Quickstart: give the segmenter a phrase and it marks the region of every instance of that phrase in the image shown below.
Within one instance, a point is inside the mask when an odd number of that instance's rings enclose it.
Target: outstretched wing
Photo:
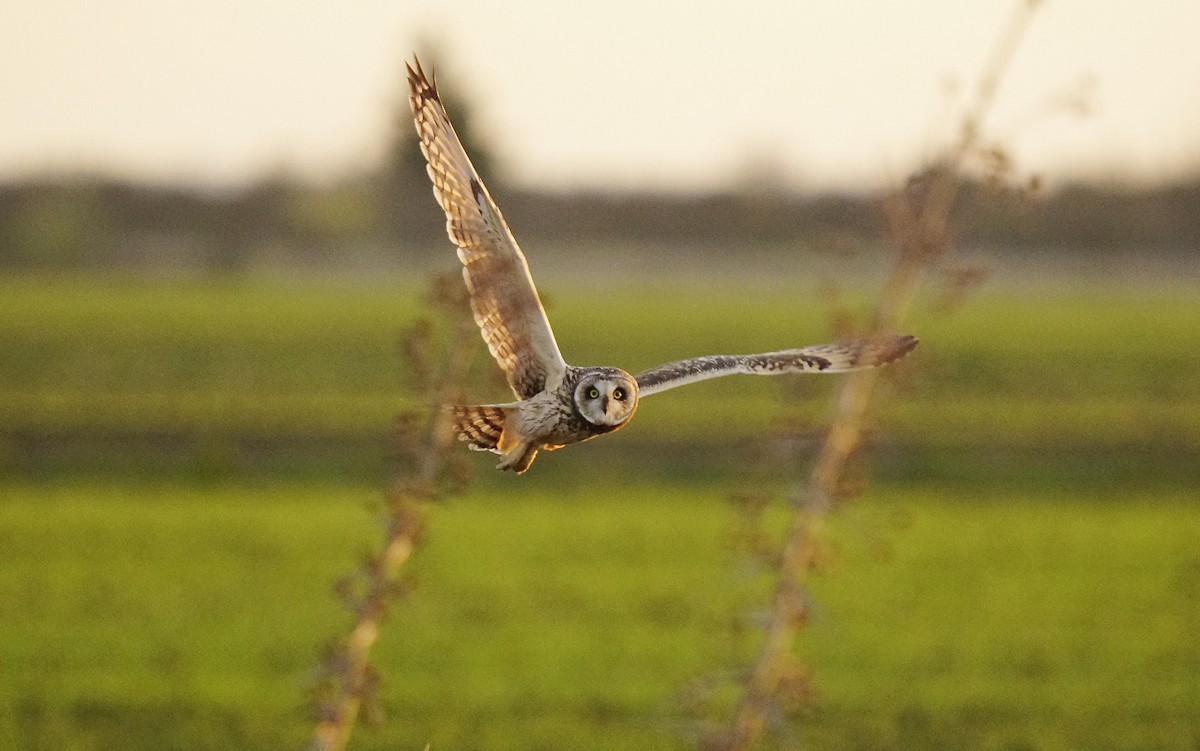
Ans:
[[[561,383],[566,367],[545,314],[524,257],[498,209],[470,161],[447,116],[435,86],[415,58],[413,65],[406,64],[410,89],[409,99],[436,199],[447,216],[447,233],[458,249],[474,317],[491,352],[518,398],[525,399]]]
[[[812,372],[827,373],[843,372],[876,367],[896,360],[911,352],[919,341],[911,335],[887,335],[854,341],[817,345],[802,348],[752,355],[720,355],[695,358],[662,365],[637,375],[640,397],[698,381],[734,374],[748,374],[771,375]]]

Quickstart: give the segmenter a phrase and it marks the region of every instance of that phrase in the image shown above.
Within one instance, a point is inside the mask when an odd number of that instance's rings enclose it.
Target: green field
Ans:
[[[374,542],[391,417],[411,402],[396,340],[420,307],[418,284],[298,282],[221,283],[35,278],[0,282],[0,745],[2,749],[297,748],[311,727],[304,693],[321,644],[346,623],[329,589]],[[981,297],[952,317],[921,307],[911,323],[924,345],[891,379],[873,443],[873,484],[831,525],[838,553],[816,585],[817,618],[800,639],[819,696],[792,728],[804,747],[886,749],[1196,749],[1200,741],[1200,427],[1200,298],[1081,289],[1034,295],[1007,288]],[[646,400],[629,429],[542,457],[524,477],[495,474],[481,455],[472,491],[433,510],[429,535],[411,569],[419,586],[394,614],[378,647],[387,720],[354,736],[353,748],[692,748],[699,723],[720,717],[697,709],[696,687],[720,680],[750,657],[766,580],[734,542],[740,519],[726,498],[741,488],[779,485],[779,473],[755,458],[781,414],[817,426],[837,379],[744,379],[699,385]],[[570,361],[638,368],[697,353],[778,348],[827,338],[827,313],[779,284],[719,290],[716,282],[665,290],[625,289],[603,295],[577,284],[547,290],[557,335]],[[481,353],[474,391],[482,402],[504,397]],[[598,321],[589,310],[598,295],[613,312]]]

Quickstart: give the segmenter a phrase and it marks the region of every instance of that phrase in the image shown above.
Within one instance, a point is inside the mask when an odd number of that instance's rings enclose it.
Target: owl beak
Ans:
[[[602,410],[607,416],[608,410],[610,399],[607,395],[602,400]]]

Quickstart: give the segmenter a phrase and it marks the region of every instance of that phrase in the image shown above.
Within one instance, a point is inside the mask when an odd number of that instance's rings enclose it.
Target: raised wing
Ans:
[[[753,355],[721,355],[701,357],[665,364],[636,375],[640,397],[698,381],[734,374],[777,375],[787,373],[837,373],[876,367],[892,362],[906,355],[917,346],[918,340],[911,335],[887,335],[861,340],[834,343]]]
[[[484,339],[517,396],[522,400],[561,383],[566,367],[545,314],[524,257],[498,209],[470,161],[447,116],[434,82],[426,76],[418,59],[411,65],[406,64],[410,89],[409,99],[436,199],[447,216],[447,233],[457,247],[471,299],[472,312]]]

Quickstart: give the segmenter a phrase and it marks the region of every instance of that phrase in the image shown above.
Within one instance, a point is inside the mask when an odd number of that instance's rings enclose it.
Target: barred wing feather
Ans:
[[[909,335],[886,335],[866,339],[809,346],[803,348],[751,355],[719,355],[699,357],[658,366],[636,376],[641,397],[694,382],[734,374],[777,375],[787,373],[836,373],[877,367],[897,360],[911,352],[917,346],[917,339]]]
[[[469,291],[473,315],[490,350],[518,398],[525,399],[561,383],[566,368],[523,255],[497,207],[469,159],[448,118],[437,91],[436,82],[427,77],[417,59],[407,67],[410,90],[409,99],[435,197],[447,217],[447,233],[455,245],[464,268],[464,278]]]

